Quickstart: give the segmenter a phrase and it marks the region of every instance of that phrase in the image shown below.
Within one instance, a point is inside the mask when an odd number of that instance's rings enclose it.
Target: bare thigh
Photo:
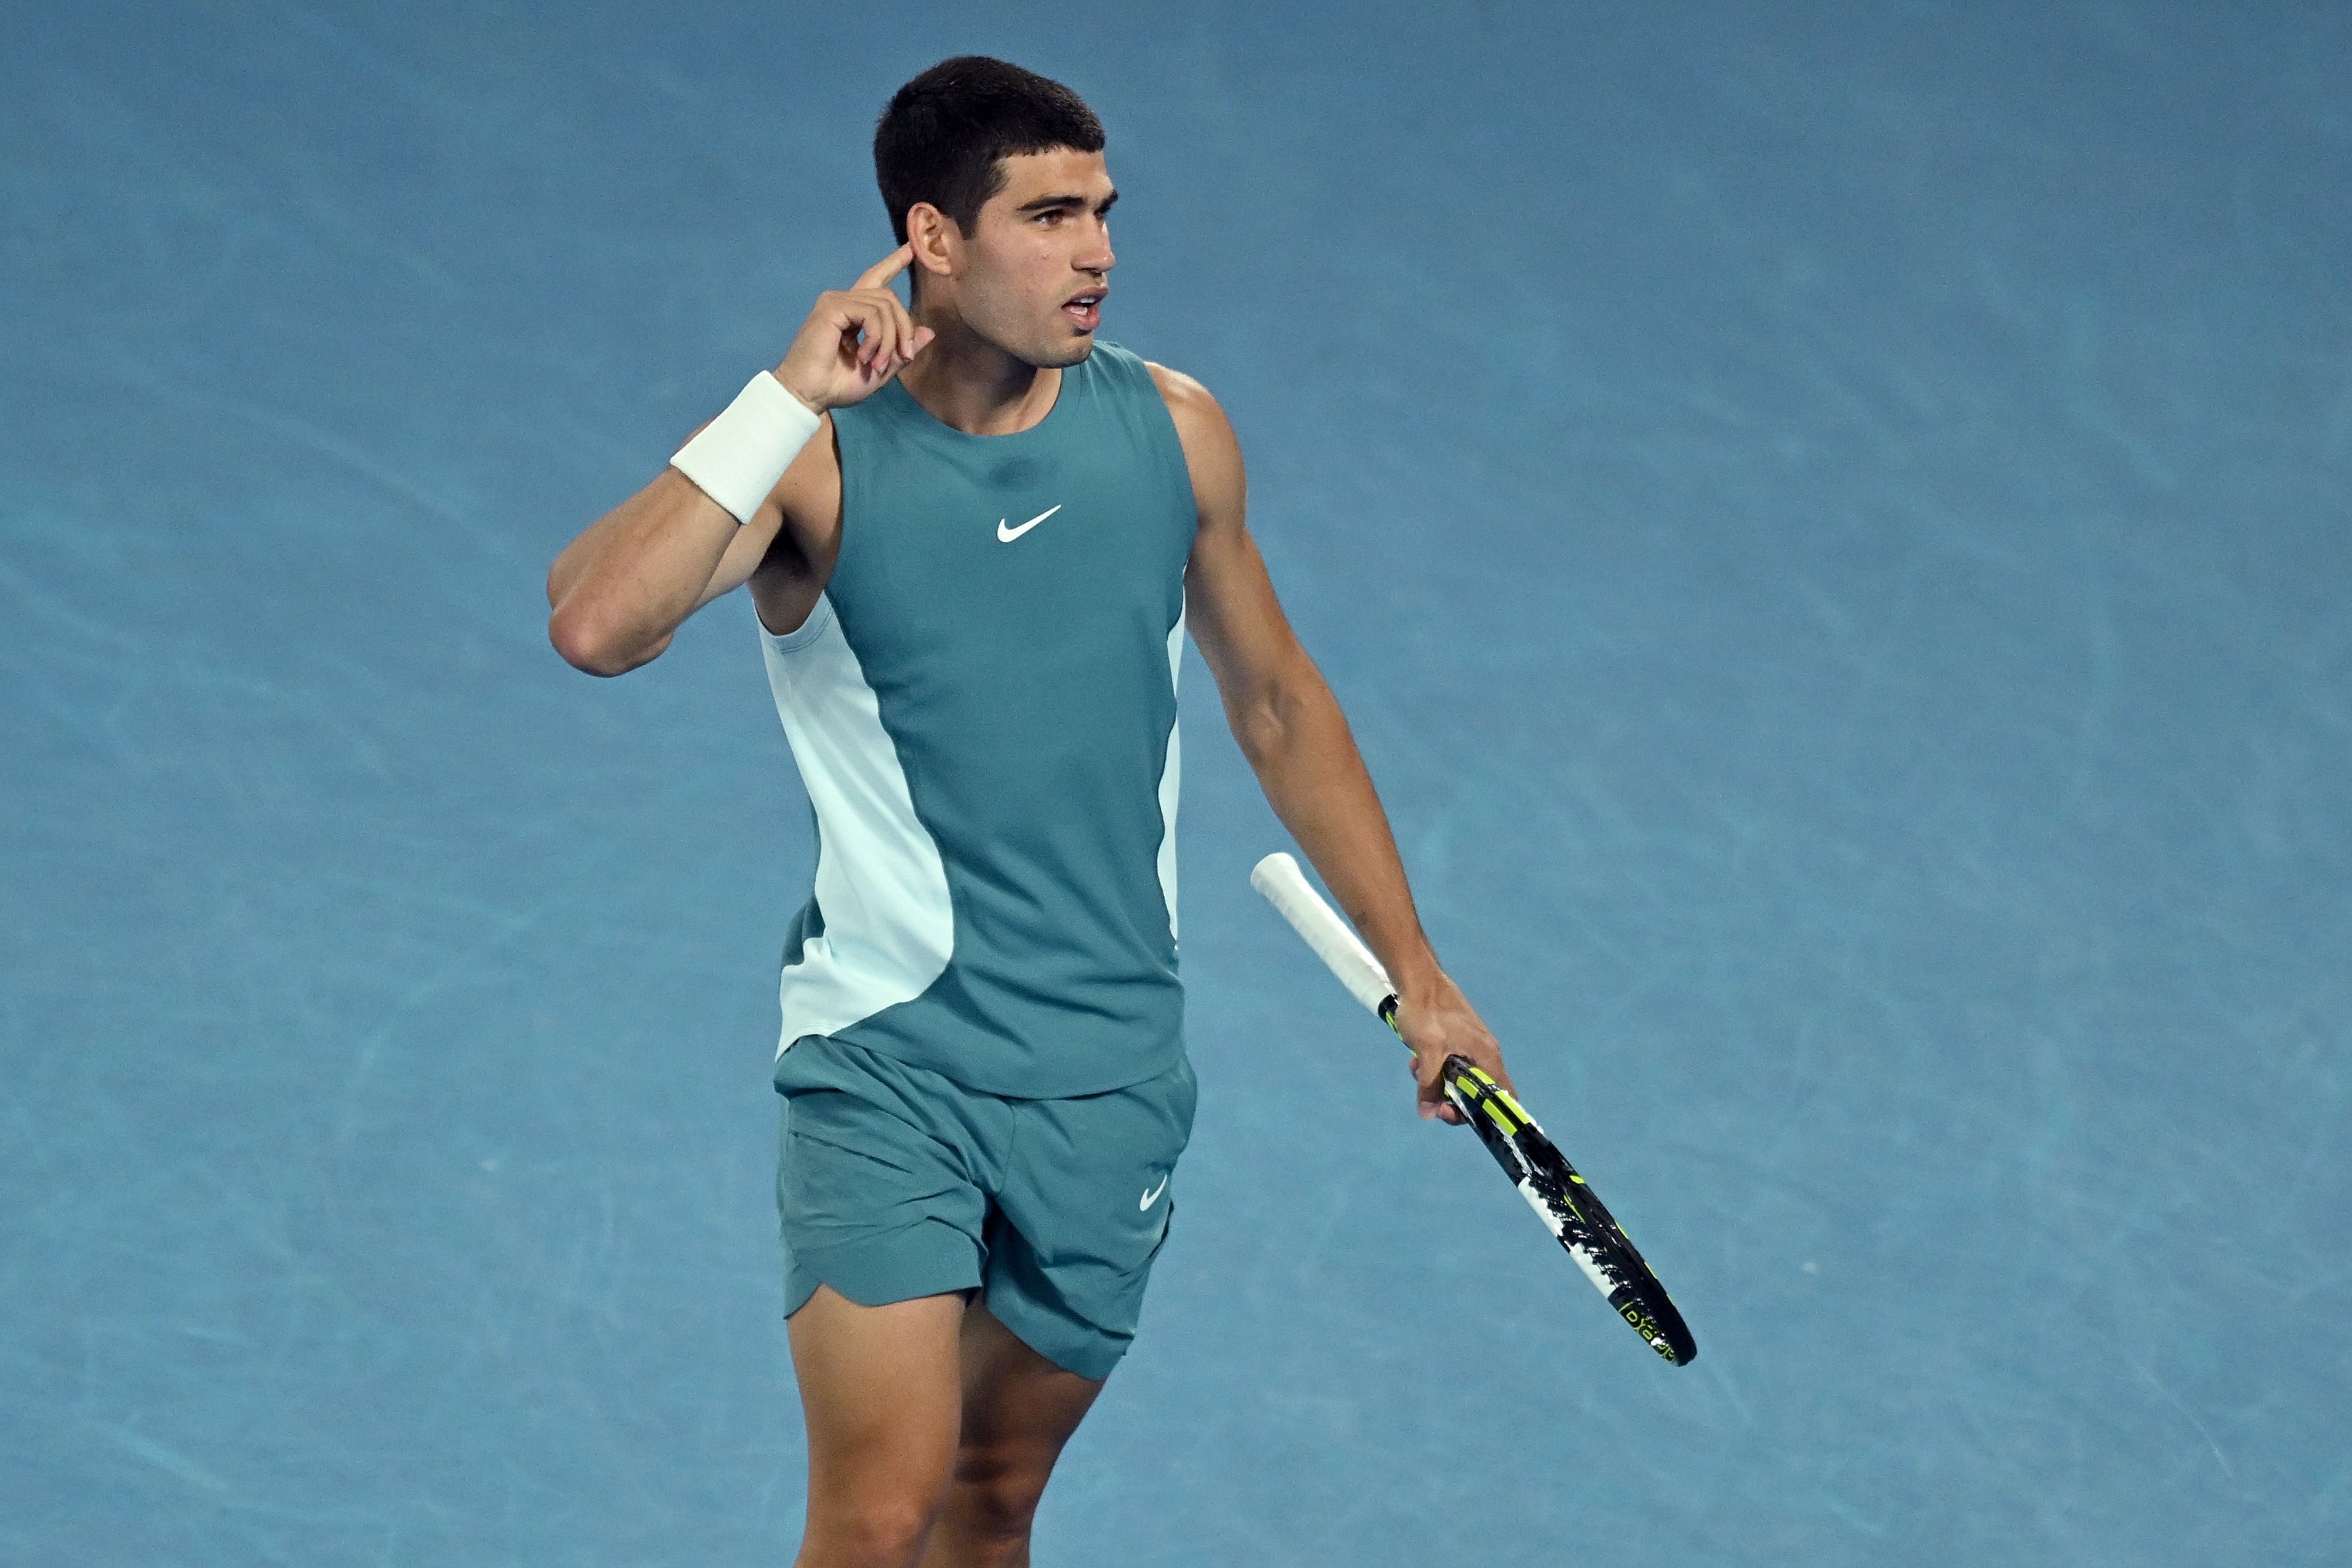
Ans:
[[[975,1300],[965,1311],[960,1332],[961,1427],[950,1489],[922,1561],[923,1568],[1014,1568],[1028,1562],[1028,1540],[1038,1500],[1064,1447],[1100,1393],[1104,1384],[1065,1370],[1032,1350]]]
[[[807,1522],[799,1563],[807,1568],[897,1568],[915,1562],[955,1472],[964,1400],[962,1298],[951,1293],[865,1308],[822,1286],[789,1321],[789,1337],[808,1431],[809,1475]]]

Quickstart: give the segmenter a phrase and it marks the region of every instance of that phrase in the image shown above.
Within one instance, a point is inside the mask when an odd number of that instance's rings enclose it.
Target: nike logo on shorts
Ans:
[[[1039,514],[1018,527],[1010,527],[1008,520],[1001,519],[997,533],[999,541],[1008,542],[1014,541],[1061,509],[1062,505],[1058,504],[1045,512]]]
[[[1159,1184],[1144,1193],[1139,1204],[1139,1212],[1146,1212],[1150,1208],[1167,1186],[1169,1178],[1164,1174]]]

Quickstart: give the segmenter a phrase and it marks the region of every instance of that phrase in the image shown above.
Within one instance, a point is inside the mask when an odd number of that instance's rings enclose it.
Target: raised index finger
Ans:
[[[910,265],[912,255],[911,241],[899,247],[860,276],[854,287],[860,289],[884,287]]]

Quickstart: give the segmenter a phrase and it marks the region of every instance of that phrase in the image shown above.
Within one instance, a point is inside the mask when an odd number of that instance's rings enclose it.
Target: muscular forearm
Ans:
[[[656,656],[695,607],[739,531],[736,520],[677,470],[666,468],[656,479],[586,531],[560,554],[549,574],[550,640],[570,663],[591,673],[615,676]]]
[[[1269,802],[1407,1001],[1428,992],[1441,973],[1417,916],[1388,820],[1339,704],[1322,677],[1301,657],[1301,668],[1252,700],[1249,712],[1234,715],[1234,728]]]
[[[655,658],[706,597],[749,579],[782,521],[773,489],[802,448],[821,428],[824,411],[857,403],[898,374],[932,339],[931,328],[917,328],[888,284],[911,261],[911,248],[904,245],[864,273],[855,289],[824,293],[775,371],[754,379],[726,412],[688,443],[655,480],[581,535],[559,557],[550,573],[551,640],[570,663],[593,674],[616,675]]]

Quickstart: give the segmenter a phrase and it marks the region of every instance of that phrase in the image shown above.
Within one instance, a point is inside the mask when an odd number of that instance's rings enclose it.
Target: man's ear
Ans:
[[[964,237],[955,222],[932,204],[918,202],[909,207],[907,217],[908,239],[912,248],[912,268],[940,278],[951,276],[961,268]]]

